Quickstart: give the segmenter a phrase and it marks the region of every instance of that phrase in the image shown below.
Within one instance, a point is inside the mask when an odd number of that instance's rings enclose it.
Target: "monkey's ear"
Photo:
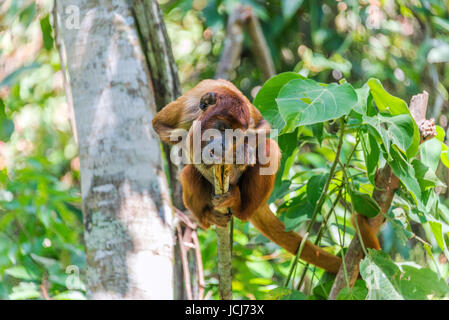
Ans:
[[[191,101],[190,100],[188,95],[183,95],[176,100],[170,103],[157,113],[152,122],[154,129],[164,143],[175,144],[181,141],[181,136],[189,130],[193,121],[200,115],[201,111],[197,102]]]
[[[200,100],[205,94],[218,87],[226,85],[230,85],[222,80],[204,80],[180,97],[166,106],[158,112],[153,120],[153,127],[163,141],[170,144],[177,144],[182,139],[170,139],[170,137],[175,138],[184,130],[189,130],[194,120],[195,120],[201,115],[202,111],[200,108]],[[208,104],[214,96],[207,100]]]

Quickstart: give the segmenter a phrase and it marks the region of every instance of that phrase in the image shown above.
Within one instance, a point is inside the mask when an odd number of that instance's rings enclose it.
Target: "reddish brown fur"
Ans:
[[[179,176],[183,187],[183,199],[186,207],[190,209],[203,227],[208,228],[212,223],[224,227],[230,219],[214,209],[230,208],[233,215],[242,220],[249,220],[266,236],[293,254],[297,251],[302,240],[301,236],[291,231],[287,233],[283,224],[271,211],[266,203],[274,187],[275,178],[281,155],[278,145],[273,140],[267,139],[265,143],[269,162],[263,165],[258,162],[252,166],[244,166],[242,174],[239,180],[231,185],[228,193],[218,198],[214,197],[212,185],[194,165],[186,165]],[[269,131],[270,127],[267,121],[263,119],[260,113],[235,86],[225,80],[205,80],[184,95],[168,105],[158,113],[153,121],[153,127],[163,141],[167,142],[171,132],[180,128],[188,129],[194,120],[201,121],[202,129],[213,128],[218,121],[224,121],[233,129],[252,129]],[[337,272],[342,260],[307,241],[300,257],[307,261],[333,273]],[[199,102],[202,96],[210,91],[216,94],[216,104],[203,111],[199,108]],[[260,168],[275,165],[276,169],[272,175],[260,175]]]
[[[362,237],[362,240],[365,247],[368,248],[379,250],[381,249],[376,233],[373,230],[368,221],[368,218],[359,214],[356,214],[357,221],[356,222],[353,215],[352,219],[352,223],[356,231],[358,228]]]

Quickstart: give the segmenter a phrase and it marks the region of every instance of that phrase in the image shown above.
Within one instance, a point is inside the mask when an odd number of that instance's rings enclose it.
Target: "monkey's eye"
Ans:
[[[201,110],[205,110],[211,105],[217,104],[216,103],[216,97],[215,93],[211,92],[210,92],[203,95],[200,100],[200,106]]]

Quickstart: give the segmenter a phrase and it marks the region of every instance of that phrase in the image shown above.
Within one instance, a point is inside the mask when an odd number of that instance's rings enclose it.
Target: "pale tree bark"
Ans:
[[[146,60],[140,43],[130,2],[126,0],[55,0],[56,30],[62,60],[67,69],[67,85],[71,88],[79,146],[81,169],[81,185],[85,230],[84,234],[86,250],[88,297],[95,299],[173,299],[173,240],[172,213],[157,135],[152,129],[151,122],[156,110],[153,88]],[[79,28],[67,21],[79,10]]]
[[[132,6],[145,56],[148,64],[155,94],[156,107],[158,111],[181,95],[181,88],[177,68],[172,51],[170,42],[163,18],[162,12],[156,0],[133,0]],[[196,230],[197,226],[183,213],[186,209],[182,199],[182,187],[178,178],[181,166],[177,167],[170,159],[170,148],[167,144],[163,144],[163,148],[167,161],[172,203],[179,210],[175,220],[176,227],[175,236],[176,240],[174,254],[174,291],[175,299],[185,300],[202,299],[204,292],[204,278],[202,272],[201,255]]]

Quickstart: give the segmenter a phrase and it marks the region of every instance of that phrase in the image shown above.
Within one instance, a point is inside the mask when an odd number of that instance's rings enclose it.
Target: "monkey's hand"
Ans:
[[[214,224],[220,227],[226,227],[231,219],[232,218],[232,214],[230,211],[226,212],[223,213],[215,210],[211,210],[207,216],[208,224]]]
[[[217,211],[225,211],[225,209],[237,210],[241,202],[240,195],[240,191],[238,187],[239,186],[231,186],[228,192],[221,195],[217,195],[213,196],[211,201],[213,209]]]

